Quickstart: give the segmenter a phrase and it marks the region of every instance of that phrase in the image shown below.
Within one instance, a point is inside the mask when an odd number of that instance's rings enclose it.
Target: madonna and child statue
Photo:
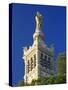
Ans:
[[[35,18],[36,22],[36,31],[37,31],[41,30],[42,24],[42,16],[38,11]]]

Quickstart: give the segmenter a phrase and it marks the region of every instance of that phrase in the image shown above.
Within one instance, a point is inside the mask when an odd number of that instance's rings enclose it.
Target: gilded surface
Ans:
[[[35,18],[36,20],[36,30],[40,30],[42,25],[42,16],[38,11]]]

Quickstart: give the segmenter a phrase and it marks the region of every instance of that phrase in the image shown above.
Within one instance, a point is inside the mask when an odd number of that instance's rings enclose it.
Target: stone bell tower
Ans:
[[[24,47],[24,51],[23,49],[24,53],[23,57],[24,61],[25,67],[24,82],[30,84],[33,79],[37,79],[41,77],[46,77],[51,75],[52,73],[53,75],[52,61],[53,63],[53,48],[48,48],[46,44],[44,42],[44,35],[42,31],[42,15],[38,12],[37,12],[35,17],[36,25],[36,29],[34,34],[33,37],[34,42],[33,40],[33,45],[28,47]]]

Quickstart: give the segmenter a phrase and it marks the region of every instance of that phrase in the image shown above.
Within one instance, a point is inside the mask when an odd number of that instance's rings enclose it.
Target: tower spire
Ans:
[[[36,24],[36,28],[35,32],[33,36],[34,41],[34,45],[39,45],[39,42],[43,42],[41,44],[45,43],[44,42],[44,36],[41,29],[42,29],[42,14],[41,13],[37,11],[35,18]]]

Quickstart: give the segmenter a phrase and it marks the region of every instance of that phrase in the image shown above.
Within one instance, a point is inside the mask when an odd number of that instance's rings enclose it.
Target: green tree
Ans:
[[[66,83],[66,75],[57,74],[59,75],[56,76],[52,75],[48,77],[43,77],[39,78],[36,80],[32,80],[31,84],[24,84],[24,81],[22,79],[19,83],[19,86],[29,86],[38,85],[42,85],[55,84],[59,84]]]
[[[55,80],[55,84],[59,84],[66,83],[66,75],[59,75],[61,74],[57,75]]]
[[[24,85],[24,80],[20,80],[22,81],[19,81],[18,86],[24,86],[25,84]]]
[[[50,76],[48,80],[49,80],[48,84],[54,84],[55,82],[55,77],[54,76]]]
[[[32,80],[31,84],[29,85],[35,85],[36,81],[37,80]]]
[[[57,60],[57,66],[58,74],[62,74],[62,75],[66,74],[66,54],[64,53],[60,53]]]

